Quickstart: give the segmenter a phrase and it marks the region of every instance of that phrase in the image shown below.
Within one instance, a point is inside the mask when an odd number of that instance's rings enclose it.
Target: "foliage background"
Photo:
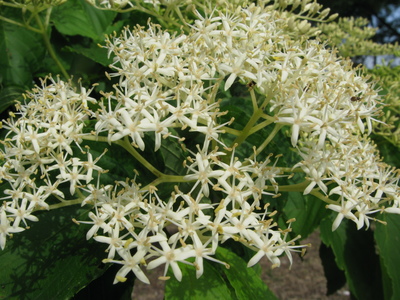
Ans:
[[[139,24],[145,26],[150,15],[138,12],[122,13],[97,9],[82,0],[70,0],[53,8],[49,17],[47,7],[37,14],[8,7],[0,6],[0,106],[0,111],[5,117],[15,99],[21,100],[24,91],[32,88],[43,77],[50,73],[59,75],[65,79],[71,77],[77,85],[79,80],[85,87],[97,82],[96,93],[111,86],[113,82],[105,79],[104,75],[111,61],[103,48],[98,47],[104,40],[104,35],[119,31],[128,24]],[[82,208],[70,208],[66,210],[48,212],[40,216],[41,220],[25,234],[15,236],[5,251],[0,253],[0,298],[65,299],[113,298],[128,299],[134,282],[134,277],[127,283],[108,288],[116,271],[99,263],[104,251],[96,244],[85,242],[83,230],[72,226],[70,222],[71,218],[88,213]],[[315,202],[312,196],[291,193],[285,202],[279,204],[282,215],[280,221],[284,222],[287,215],[297,215],[297,222],[293,224],[294,233],[306,237],[319,227],[322,240],[327,249],[326,256],[322,256],[327,278],[345,278],[354,297],[358,299],[400,299],[400,257],[394,253],[400,248],[400,216],[382,216],[382,221],[387,221],[387,226],[377,223],[375,228],[364,231],[357,231],[350,224],[341,227],[335,232],[331,232],[332,216],[321,202]],[[231,251],[220,250],[216,258],[236,262],[231,267],[241,271],[233,273],[210,264],[206,267],[209,272],[198,281],[188,270],[182,285],[172,279],[166,285],[166,299],[179,299],[190,295],[191,299],[210,299],[218,297],[222,299],[274,299],[275,297],[259,277],[261,271],[258,267],[246,268],[245,260],[251,255],[242,248],[227,244]],[[388,108],[392,129],[385,127],[375,132],[375,139],[387,162],[400,168],[399,150],[398,111]],[[399,69],[382,67],[369,71],[382,85],[383,91],[398,109],[399,88],[393,85],[399,78]],[[354,4],[357,9],[351,9],[353,2],[346,1],[341,10],[338,1],[333,8],[345,15],[344,6],[361,16],[367,16],[366,8],[375,12],[376,18],[380,19],[381,6],[377,7],[377,1],[368,1],[362,5]],[[398,40],[398,20],[379,33],[377,40],[385,40],[386,32],[391,32],[390,41]],[[234,113],[246,115],[247,111],[235,110],[235,97],[225,104]],[[290,146],[284,143],[275,144],[273,153],[283,153]],[[380,1],[379,4],[391,10],[392,1]],[[334,255],[337,268],[328,268],[328,263],[333,261],[330,254]],[[27,20],[32,28],[23,27],[16,24]],[[378,48],[383,52],[396,52],[394,48]],[[163,155],[172,155],[172,149],[164,149]],[[109,161],[110,166],[120,163]],[[254,278],[249,284],[247,278]],[[360,52],[353,56],[358,59]],[[54,57],[58,58],[55,64]]]

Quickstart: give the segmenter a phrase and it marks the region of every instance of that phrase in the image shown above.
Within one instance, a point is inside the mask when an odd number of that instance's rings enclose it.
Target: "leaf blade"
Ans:
[[[391,290],[389,286],[385,290],[385,299],[400,299],[400,285],[398,284],[400,281],[400,272],[399,268],[400,264],[400,257],[398,254],[398,250],[400,247],[400,239],[399,235],[400,229],[400,215],[384,214],[381,219],[388,224],[377,224],[374,235],[384,269],[390,279]]]
[[[375,252],[373,237],[371,230],[365,231],[358,231],[353,223],[347,219],[342,221],[342,224],[334,231],[331,230],[334,216],[330,216],[322,221],[320,226],[321,234],[321,239],[325,245],[331,247],[335,255],[337,265],[342,270],[344,270],[350,290],[356,298],[366,300],[383,299],[383,291],[379,261],[379,258]]]
[[[82,0],[69,0],[54,9],[52,15],[52,21],[59,32],[63,34],[72,36],[77,35],[88,37],[95,41],[104,41],[104,34],[108,33],[107,30],[117,14],[116,12],[100,10],[95,8],[89,4]]]
[[[79,227],[72,222],[71,217],[84,218],[88,210],[74,207],[69,207],[43,213],[39,215],[40,222],[32,224],[32,228],[16,235],[13,239],[7,242],[6,249],[0,253],[0,285],[4,288],[0,289],[0,298],[16,297],[20,299],[69,299],[78,291],[104,272],[106,268],[101,264],[101,259],[104,255],[103,248],[93,241],[86,241],[84,233],[86,229],[83,225]]]

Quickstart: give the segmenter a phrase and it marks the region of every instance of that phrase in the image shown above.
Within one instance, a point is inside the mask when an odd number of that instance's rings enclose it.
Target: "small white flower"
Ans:
[[[276,245],[281,241],[280,233],[272,231],[265,234],[259,234],[251,230],[248,230],[248,234],[251,239],[249,243],[259,249],[255,255],[248,262],[247,266],[250,267],[258,263],[261,258],[265,256],[272,262],[273,266],[280,266],[280,259],[277,257],[281,254],[275,254],[276,249]]]
[[[24,228],[11,226],[10,222],[6,214],[6,212],[1,206],[0,211],[0,246],[2,250],[4,250],[6,243],[6,237],[18,232],[24,231]]]
[[[122,264],[122,266],[116,275],[113,283],[115,284],[119,282],[123,282],[126,280],[126,276],[131,270],[139,280],[147,284],[150,284],[149,280],[140,267],[144,260],[145,254],[146,256],[146,251],[139,250],[132,256],[131,252],[125,249],[121,249],[118,253],[123,260],[104,259],[106,260],[102,261],[106,263],[111,263]]]
[[[350,201],[343,201],[342,200],[341,205],[330,204],[325,207],[328,209],[330,209],[337,212],[338,214],[334,221],[332,225],[332,231],[335,231],[339,226],[343,219],[344,218],[350,219],[351,220],[355,222],[357,222],[357,217],[353,214],[352,210],[354,209],[356,205]]]
[[[31,222],[36,222],[39,220],[36,216],[32,215],[31,215],[33,208],[27,208],[28,200],[25,196],[19,205],[18,200],[16,200],[12,202],[12,206],[8,206],[4,209],[11,214],[9,216],[14,218],[13,227],[19,227],[19,225],[21,221],[24,223],[25,227],[28,227],[26,220],[33,221]]]
[[[162,264],[165,264],[164,276],[166,276],[167,271],[170,266],[175,277],[178,281],[182,281],[182,272],[179,267],[178,262],[184,262],[187,258],[195,256],[195,251],[192,246],[183,247],[177,248],[172,247],[165,241],[159,241],[162,249],[156,249],[160,256],[148,264],[147,269],[153,269]]]

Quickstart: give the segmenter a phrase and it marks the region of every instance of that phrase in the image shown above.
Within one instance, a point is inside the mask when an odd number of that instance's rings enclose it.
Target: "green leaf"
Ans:
[[[316,197],[309,195],[304,195],[298,192],[289,192],[288,195],[288,200],[283,210],[285,214],[288,218],[296,217],[296,222],[292,223],[293,232],[297,235],[299,233],[304,239],[315,230],[319,225],[321,221],[329,212],[325,207],[326,203]]]
[[[346,284],[346,280],[345,273],[339,269],[335,261],[335,257],[332,248],[328,247],[322,242],[319,249],[319,253],[323,267],[325,276],[327,281],[327,295],[333,294],[340,289]]]
[[[32,86],[32,74],[36,72],[40,67],[45,53],[45,49],[40,35],[25,28],[8,23],[4,21],[0,20],[0,83],[4,86],[17,86],[28,87]]]
[[[101,183],[106,185],[107,184],[113,184],[117,181],[125,181],[126,178],[133,178],[135,174],[134,169],[138,170],[140,174],[139,179],[139,183],[142,177],[147,178],[151,178],[155,176],[142,167],[143,166],[124,149],[117,145],[98,142],[91,142],[87,143],[90,147],[90,151],[92,154],[94,159],[101,155],[106,148],[109,152],[101,158],[98,164],[104,169],[109,171],[101,175]]]
[[[104,41],[104,35],[110,33],[107,30],[116,16],[116,12],[101,10],[95,8],[83,0],[68,0],[64,4],[54,8],[51,19],[58,31],[66,35],[78,35],[88,37],[95,41]]]
[[[221,299],[228,300],[232,299],[229,289],[221,275],[211,262],[204,261],[204,274],[198,279],[196,278],[195,269],[194,267],[186,264],[178,263],[183,275],[181,282],[177,281],[170,269],[167,275],[171,277],[166,283],[165,288],[165,300],[179,300],[183,299],[198,300],[208,300]]]
[[[114,280],[116,274],[121,267],[121,265],[116,264],[112,264],[103,275],[93,281],[72,298],[72,300],[86,300],[90,299],[103,300],[113,299],[118,300],[132,300],[132,292],[135,278],[132,272],[127,275],[127,279],[124,283],[112,284]]]
[[[64,47],[64,49],[72,52],[80,54],[93,61],[100,64],[105,67],[108,67],[113,61],[112,57],[108,57],[108,50],[99,44],[103,45],[105,37],[103,36],[100,44],[96,43],[92,43],[91,42],[89,46],[85,46],[81,44],[76,44]],[[119,32],[125,24],[123,21],[119,21],[113,24],[112,24],[105,29],[105,33]]]
[[[26,92],[25,91],[22,86],[9,86],[0,90],[0,113],[1,113],[14,104],[16,100],[22,100],[23,98],[22,93]]]
[[[76,53],[80,54],[90,59],[95,62],[107,67],[108,66],[112,63],[112,59],[107,57],[107,49],[99,47],[97,44],[91,44],[90,47],[85,47],[81,45],[77,44],[79,45],[67,46],[65,49],[70,51]]]
[[[394,145],[382,137],[376,136],[375,135],[374,140],[377,144],[380,154],[383,159],[383,161],[389,164],[398,168],[400,168],[400,156],[395,154],[399,153],[399,148]]]
[[[388,274],[385,282],[389,285],[385,287],[385,299],[400,299],[400,268],[399,270],[400,262],[400,255],[398,254],[400,247],[400,238],[399,234],[400,230],[400,216],[391,214],[383,214],[381,220],[387,222],[387,225],[377,224],[374,234],[378,249],[379,254],[383,263],[384,273]]]
[[[78,219],[84,218],[88,210],[73,206],[37,214],[40,220],[36,223],[31,223],[31,228],[21,233],[15,234],[13,238],[7,242],[6,247],[0,254],[0,299],[6,298],[19,299],[68,299],[94,279],[103,273],[106,268],[100,261],[105,256],[103,247],[93,241],[86,241],[85,234],[87,227],[74,224],[71,219],[74,217]]]
[[[186,171],[183,165],[183,163],[186,158],[185,153],[179,143],[175,138],[168,138],[162,140],[161,146],[159,150],[161,156],[164,163],[164,168],[163,172],[166,174],[175,175],[183,175]],[[169,130],[173,135],[177,135],[175,131],[171,127]]]
[[[368,300],[383,299],[383,291],[381,274],[380,269],[379,258],[375,252],[373,235],[371,230],[363,230],[357,231],[355,224],[347,219],[342,221],[342,223],[336,231],[331,231],[334,216],[332,215],[321,222],[320,230],[321,234],[321,239],[325,245],[331,247],[335,255],[337,266],[342,270],[344,270],[350,290],[357,299],[364,300]]]
[[[242,97],[229,97],[224,99],[221,103],[221,111],[229,111],[229,114],[225,115],[221,117],[221,123],[228,122],[232,117],[236,119],[234,121],[230,127],[231,127],[237,130],[243,130],[247,123],[250,119],[252,114],[252,109],[251,105],[246,105],[251,102],[251,99]],[[254,145],[257,145],[262,138],[262,136],[260,140],[259,134],[253,134],[246,139],[235,151],[235,155],[242,159],[250,156],[254,153],[253,148]],[[236,137],[232,135],[225,135],[223,141],[228,147],[232,146],[234,141]]]
[[[253,268],[248,268],[246,262],[240,257],[233,252],[221,247],[219,247],[216,254],[216,258],[229,264],[231,268],[227,269],[223,266],[219,266],[220,269],[225,275],[233,289],[237,299],[242,300],[253,299],[276,300],[277,298],[272,292]]]

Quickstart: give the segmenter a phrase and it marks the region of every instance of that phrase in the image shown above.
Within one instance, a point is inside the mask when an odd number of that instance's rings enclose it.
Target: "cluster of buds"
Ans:
[[[68,83],[50,78],[28,95],[29,101],[18,105],[18,113],[2,123],[8,133],[3,143],[0,177],[8,183],[0,210],[0,247],[5,247],[7,237],[26,228],[26,221],[38,221],[32,213],[39,209],[50,209],[74,204],[91,205],[90,220],[73,220],[79,224],[90,224],[86,238],[106,244],[108,255],[104,262],[122,264],[114,282],[125,281],[130,270],[143,282],[149,282],[143,270],[165,264],[165,273],[170,266],[178,281],[183,277],[178,262],[184,262],[195,267],[197,278],[203,274],[203,259],[225,264],[213,257],[221,244],[231,238],[255,251],[247,266],[253,266],[265,255],[275,267],[280,265],[280,256],[285,253],[291,261],[291,251],[299,251],[305,247],[294,244],[300,237],[292,237],[290,223],[286,229],[281,229],[273,218],[276,211],[270,208],[270,199],[279,197],[282,191],[300,191],[306,194],[311,193],[327,203],[327,208],[338,213],[333,229],[345,218],[354,221],[359,229],[368,224],[375,212],[400,213],[399,202],[398,172],[380,161],[377,151],[365,135],[371,131],[373,120],[380,114],[378,93],[351,66],[315,40],[292,39],[286,32],[286,24],[281,12],[252,4],[223,14],[217,11],[195,12],[197,19],[191,24],[189,33],[172,34],[153,24],[146,29],[139,26],[108,38],[106,46],[114,61],[109,76],[120,79],[113,92],[104,92],[102,98],[97,100],[89,96],[91,91],[81,87],[78,92]],[[112,153],[104,151],[93,158],[90,143],[120,146],[156,178],[151,180],[133,172],[127,181],[105,182],[101,158]],[[237,128],[228,111],[221,111],[218,97],[239,83],[247,86],[248,96],[242,107],[250,107],[252,115],[244,128]],[[168,141],[179,145],[187,157],[181,161],[186,173],[173,175],[163,172],[146,160],[146,154],[159,150]],[[289,126],[291,144],[299,159],[292,166],[282,156],[265,155],[269,144],[285,126]],[[242,149],[248,136],[273,125],[268,137],[255,145],[251,154],[244,158]],[[292,172],[304,174],[304,184],[282,188],[278,182],[292,176]],[[160,191],[169,187],[172,181],[175,185],[166,198]]]

